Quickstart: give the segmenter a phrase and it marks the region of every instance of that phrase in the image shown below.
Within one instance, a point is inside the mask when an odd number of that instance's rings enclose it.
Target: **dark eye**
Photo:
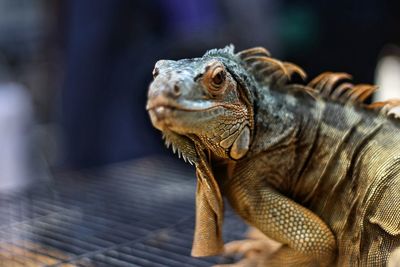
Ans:
[[[220,62],[215,60],[211,62],[210,62],[206,68],[205,72],[202,77],[202,82],[204,86],[212,96],[216,97],[215,96],[223,94],[228,85],[227,80],[228,75],[229,75],[226,70],[224,65]]]
[[[225,82],[226,76],[225,70],[221,68],[217,68],[213,73],[212,80],[213,85],[218,88],[219,87]]]

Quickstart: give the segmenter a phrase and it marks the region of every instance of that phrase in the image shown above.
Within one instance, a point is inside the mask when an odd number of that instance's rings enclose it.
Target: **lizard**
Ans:
[[[224,48],[208,50],[202,57],[177,60],[159,60],[155,65],[146,106],[153,126],[162,132],[166,145],[171,146],[178,155],[195,166],[197,179],[195,228],[192,249],[192,256],[210,256],[224,252],[222,237],[224,198],[243,220],[260,231],[266,236],[283,244],[267,258],[261,253],[253,259],[252,266],[385,266],[391,254],[400,244],[400,124],[392,110],[400,104],[400,99],[367,104],[366,100],[378,88],[372,84],[352,84],[351,76],[346,73],[324,72],[306,84],[306,73],[298,65],[273,58],[264,47],[255,47],[235,53],[233,44]]]

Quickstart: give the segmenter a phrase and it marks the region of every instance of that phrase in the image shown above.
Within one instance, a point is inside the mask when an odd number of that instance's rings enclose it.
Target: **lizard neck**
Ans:
[[[251,157],[260,153],[270,152],[292,147],[305,139],[309,139],[311,133],[316,131],[317,125],[321,118],[323,109],[320,105],[324,105],[322,101],[316,101],[309,96],[303,95],[296,96],[282,93],[271,90],[267,93],[259,94],[258,100],[254,110],[255,116],[255,126],[250,156]]]
[[[333,173],[328,171],[334,160],[340,165],[340,156],[352,157],[353,153],[358,153],[359,149],[354,149],[353,145],[346,145],[349,140],[353,143],[362,145],[363,140],[375,131],[375,125],[379,128],[379,120],[352,106],[347,106],[337,103],[329,102],[319,99],[315,100],[304,95],[293,95],[270,91],[273,96],[260,94],[258,104],[255,108],[255,131],[249,156],[247,160],[239,163],[245,170],[247,163],[257,162],[257,173],[253,172],[255,176],[264,177],[266,182],[283,193],[287,194],[296,199],[308,200],[306,194],[312,195],[321,180],[334,179],[326,176],[332,176],[334,172],[341,170],[341,175],[345,175],[348,170],[333,166]]]
[[[226,174],[224,180],[233,185],[245,180],[247,184],[243,187],[249,188],[267,184],[284,194],[289,196],[299,202],[306,204],[317,192],[326,192],[319,189],[320,184],[330,184],[322,181],[335,181],[332,176],[338,176],[345,177],[348,170],[341,157],[350,158],[362,149],[365,139],[379,129],[379,122],[371,116],[352,107],[347,107],[337,103],[327,102],[320,100],[315,100],[303,95],[296,96],[277,93],[273,97],[258,95],[259,102],[255,107],[255,129],[249,153],[246,157],[238,161],[232,176]],[[345,145],[350,141],[352,145]]]
[[[249,176],[255,181],[266,182],[273,187],[280,190],[286,190],[287,181],[287,177],[291,177],[302,168],[303,163],[307,157],[306,151],[311,147],[321,119],[323,109],[321,105],[325,104],[321,101],[316,101],[310,97],[303,95],[297,96],[289,95],[277,92],[269,92],[276,95],[272,96],[267,93],[263,94],[259,94],[257,104],[254,109],[255,117],[255,124],[254,133],[251,146],[249,152],[245,158],[237,162],[235,176],[239,173],[246,178]]]
[[[302,159],[307,157],[305,151],[312,146],[313,138],[318,130],[318,123],[322,114],[323,108],[321,107],[324,103],[303,95],[299,96],[287,95],[277,92],[270,92],[277,95],[272,96],[268,92],[264,94],[259,94],[254,108],[255,118],[254,117],[255,124],[254,133],[251,146],[248,154],[242,159],[235,162],[234,171],[228,172],[228,168],[220,168],[218,175],[221,189],[224,194],[237,211],[247,210],[238,206],[246,203],[238,203],[235,199],[243,199],[239,196],[246,195],[251,195],[260,188],[267,186],[274,188],[283,193],[291,187],[287,182],[301,168],[303,160]],[[247,216],[242,214],[244,218]]]

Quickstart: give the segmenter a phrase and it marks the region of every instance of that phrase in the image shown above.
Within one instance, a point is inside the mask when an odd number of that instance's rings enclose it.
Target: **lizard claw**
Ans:
[[[399,267],[400,265],[400,247],[396,249],[391,253],[388,263],[388,265],[386,266],[391,267]]]
[[[281,244],[267,237],[261,232],[254,228],[250,228],[247,234],[248,239],[234,241],[227,243],[224,247],[224,255],[227,256],[235,255],[239,255],[244,258],[236,263],[232,264],[226,264],[216,265],[213,267],[254,267],[265,266],[264,263],[269,259],[270,255],[277,251],[281,246]]]
[[[240,240],[234,241],[227,243],[224,247],[224,255],[232,255],[239,254],[244,256],[245,257],[252,257],[252,256],[257,254],[264,253],[270,254],[274,251],[273,247],[269,242],[269,240],[260,240],[247,239],[243,240]]]
[[[243,259],[238,262],[231,264],[220,264],[214,265],[211,267],[258,267],[257,263],[250,259],[244,258],[246,259]]]

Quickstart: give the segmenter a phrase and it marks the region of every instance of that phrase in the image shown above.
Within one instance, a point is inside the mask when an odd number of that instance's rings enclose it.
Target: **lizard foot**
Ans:
[[[258,267],[265,266],[270,256],[280,248],[281,244],[265,236],[262,232],[255,228],[250,228],[246,235],[249,239],[233,241],[228,243],[224,246],[224,255],[241,255],[243,258],[239,261],[233,264],[223,264],[213,266],[215,267]]]
[[[400,267],[400,248],[398,248],[394,250],[391,254],[389,259],[388,264],[387,266],[390,267]]]

